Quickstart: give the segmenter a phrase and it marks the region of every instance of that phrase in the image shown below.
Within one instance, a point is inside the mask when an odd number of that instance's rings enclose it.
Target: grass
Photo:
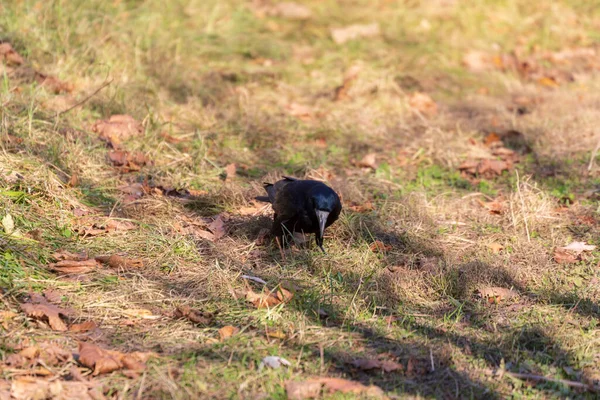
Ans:
[[[18,314],[1,325],[0,354],[4,361],[26,343],[54,341],[75,352],[80,339],[122,351],[155,351],[158,355],[140,377],[128,378],[117,372],[95,378],[110,398],[286,398],[285,382],[319,376],[337,376],[379,386],[392,398],[593,398],[598,393],[566,386],[560,379],[598,385],[600,378],[598,251],[571,265],[553,261],[554,248],[576,241],[599,245],[598,234],[597,164],[587,171],[597,140],[597,58],[564,64],[547,61],[546,53],[597,46],[600,13],[586,1],[566,0],[543,5],[518,0],[475,2],[305,1],[313,16],[302,22],[262,13],[259,2],[219,1],[41,1],[23,1],[0,4],[0,34],[36,69],[74,85],[73,94],[58,94],[3,67],[0,89],[0,217],[10,213],[24,238],[0,235],[0,310]],[[254,243],[261,229],[270,227],[270,209],[244,212],[263,184],[285,174],[326,180],[342,195],[345,210],[326,238],[327,256],[310,247],[288,249],[283,259],[275,246]],[[56,333],[22,315],[18,305],[28,293],[50,288],[60,292],[63,305],[75,309],[74,322],[92,319],[101,327],[98,336]],[[457,169],[466,159],[491,156],[480,144],[488,132],[520,131],[530,150],[511,171],[476,180]],[[91,129],[94,121],[125,113],[144,123],[144,133],[123,143],[126,150],[144,152],[152,162],[135,172],[118,171],[107,159],[107,146]],[[132,271],[99,269],[80,281],[64,279],[44,268],[56,250],[87,251],[92,255],[117,253],[144,260],[144,269]],[[512,70],[491,69],[477,74],[464,65],[463,56],[473,50],[530,57],[549,74],[573,74],[574,80],[550,88]],[[245,274],[260,277],[272,288],[281,283],[296,292],[292,302],[266,310],[253,308],[244,301]],[[188,223],[225,212],[228,235],[213,243],[184,230]],[[335,44],[329,35],[332,27],[379,22],[382,36]],[[129,203],[121,187],[144,182],[156,187],[195,191],[193,201],[153,192]],[[365,357],[392,360],[404,366],[401,372],[364,371],[351,365],[354,360]],[[206,327],[173,317],[180,304],[219,314]],[[104,225],[109,217],[134,223],[136,229],[82,237],[81,228]],[[492,305],[475,294],[483,285],[515,289],[520,296]],[[439,106],[436,115],[415,114],[408,99],[415,90],[429,94]],[[262,358],[274,354],[292,361],[290,368],[258,370]],[[334,93],[352,67],[360,68],[344,99],[334,101]],[[479,203],[504,197],[504,213],[492,214]],[[241,328],[239,334],[220,342],[218,329],[229,324]],[[370,153],[376,154],[376,169],[357,168],[357,162]],[[58,114],[86,97],[110,79],[110,85],[73,110]],[[235,162],[237,176],[223,180],[224,167]],[[376,239],[392,247],[383,253],[369,249]],[[513,374],[544,376],[551,381],[533,381]],[[16,377],[8,368],[0,373],[7,382]],[[354,211],[351,206],[369,203],[374,208]],[[489,249],[493,242],[505,247],[497,254]],[[325,398],[354,398],[334,392]],[[283,339],[269,336],[268,332],[280,332]],[[145,320],[144,311],[158,318]]]

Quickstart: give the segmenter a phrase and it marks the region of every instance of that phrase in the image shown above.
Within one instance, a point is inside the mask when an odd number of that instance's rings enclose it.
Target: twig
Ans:
[[[526,231],[528,242],[531,242],[530,232],[529,231],[526,213],[525,212],[525,203],[521,192],[519,176],[518,170],[515,169],[517,180],[517,191],[521,202],[522,210],[523,217]]]
[[[588,390],[594,392],[600,391],[600,387],[591,384],[587,384],[575,381],[561,379],[551,378],[539,375],[527,374],[523,373],[505,372],[505,374],[520,379],[540,381],[553,382],[560,383],[572,387],[580,388]]]
[[[592,172],[591,171],[593,167],[595,158],[596,158],[597,154],[600,149],[600,139],[599,139],[591,155],[590,160],[588,166],[588,172]]]
[[[430,347],[430,354],[431,368],[431,372],[434,372],[435,371],[434,360],[432,350]]]
[[[109,81],[104,82],[101,86],[92,93],[85,98],[74,105],[58,113],[57,116],[58,117],[74,109],[75,108],[80,106],[89,100],[103,89],[108,86],[113,82],[113,79]]]

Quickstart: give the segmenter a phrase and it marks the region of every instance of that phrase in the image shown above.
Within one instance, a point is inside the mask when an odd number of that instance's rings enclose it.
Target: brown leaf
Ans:
[[[218,240],[219,239],[225,235],[225,228],[223,220],[221,215],[220,214],[216,216],[216,217],[208,226],[208,228],[212,233],[214,236],[214,240]]]
[[[0,43],[0,58],[5,64],[10,65],[23,65],[24,61],[23,57],[18,54],[13,48],[10,43],[3,42],[5,43]]]
[[[507,300],[518,296],[517,292],[512,289],[510,289],[499,287],[484,287],[478,289],[478,293],[480,297],[486,299],[491,303],[498,303],[503,300]]]
[[[94,370],[93,375],[95,376],[100,374],[107,373],[123,368],[123,364],[121,361],[121,353],[105,350],[93,344],[84,342],[79,342],[79,362],[83,365]]]
[[[368,359],[365,358],[361,359],[354,360],[351,364],[356,368],[366,371],[368,370],[379,369],[385,372],[390,372],[398,370],[403,370],[403,366],[400,364],[390,360],[386,360]]]
[[[356,24],[341,28],[337,28],[331,29],[332,38],[336,44],[342,44],[352,40],[363,38],[368,38],[375,37],[380,35],[380,28],[378,23],[373,23],[369,24]]]
[[[42,304],[25,303],[21,304],[21,308],[27,316],[37,319],[48,321],[49,324],[52,329],[58,331],[66,331],[67,327],[60,317],[61,314],[67,316],[69,312],[58,307],[48,303]]]
[[[501,175],[503,171],[510,170],[511,167],[512,166],[505,161],[501,160],[497,160],[483,159],[479,164],[477,168],[477,173],[483,175],[487,173],[491,173],[497,175]]]
[[[502,197],[498,197],[498,198],[492,201],[488,202],[484,202],[478,199],[479,204],[483,207],[489,210],[490,214],[495,214],[499,215],[503,213],[504,209],[504,206]]]
[[[499,142],[501,142],[501,138],[496,133],[492,132],[485,137],[484,141],[484,145],[488,147]]]
[[[246,296],[246,300],[253,304],[256,308],[268,308],[276,306],[280,304],[289,302],[293,297],[293,293],[283,288],[279,287],[270,292],[263,291],[262,293],[255,293],[252,289],[248,289]]]
[[[235,177],[237,168],[235,163],[230,163],[232,164],[228,164],[225,168],[226,179],[232,179]]]
[[[390,245],[385,244],[382,242],[378,240],[377,240],[371,244],[370,247],[371,251],[376,252],[383,252],[388,251],[392,249],[392,246]]]
[[[410,107],[414,110],[426,115],[435,115],[438,111],[438,107],[431,97],[425,93],[415,92],[410,96],[408,100]]]
[[[89,272],[94,270],[98,267],[98,263],[92,259],[80,261],[68,260],[63,260],[56,263],[51,263],[48,265],[50,269],[59,273],[66,274],[73,274],[84,273]]]
[[[69,331],[74,332],[85,332],[93,330],[97,328],[97,324],[93,321],[89,320],[82,323],[74,324],[73,324],[69,327]]]
[[[561,248],[556,248],[554,254],[554,261],[560,264],[565,264],[574,263],[578,261],[579,261],[580,257],[568,251]]]
[[[288,400],[300,400],[312,398],[316,398],[320,397],[321,389],[323,384],[317,379],[313,379],[305,381],[285,381],[285,388]]]
[[[228,338],[238,333],[240,330],[239,328],[231,326],[224,326],[218,330],[218,332],[220,336],[221,341],[223,341]]]
[[[358,382],[348,380],[340,378],[336,378],[323,377],[314,379],[318,381],[331,393],[336,392],[347,393],[360,394],[364,394],[372,396],[383,396],[383,391],[379,387],[375,386],[366,386]]]
[[[44,296],[49,302],[57,304],[62,302],[62,293],[56,290],[48,288],[49,289],[46,289],[42,292]]]
[[[42,86],[46,87],[51,91],[56,94],[63,93],[71,93],[73,90],[73,85],[69,83],[62,81],[57,78],[53,76],[47,75],[38,71],[35,71],[35,80]]]
[[[199,324],[206,325],[213,325],[216,313],[205,312],[198,310],[193,309],[186,305],[177,307],[174,314],[176,318],[186,318],[192,322]]]
[[[64,250],[60,250],[52,254],[52,257],[57,260],[64,260],[83,261],[87,260],[89,258],[87,254],[83,252],[79,253],[72,253],[68,251]]]
[[[94,261],[100,262],[106,264],[112,268],[118,269],[122,269],[139,268],[143,267],[143,261],[139,259],[135,259],[123,257],[119,255],[112,255],[110,256],[96,256]]]
[[[143,131],[142,125],[132,117],[127,115],[113,115],[107,120],[101,120],[96,122],[92,127],[92,131],[98,133],[99,137],[111,144],[113,148],[118,148],[123,140],[125,140],[131,137],[140,135]]]
[[[363,168],[368,168],[377,169],[376,157],[376,153],[370,153],[366,155],[361,159],[361,160],[356,163],[356,166]]]

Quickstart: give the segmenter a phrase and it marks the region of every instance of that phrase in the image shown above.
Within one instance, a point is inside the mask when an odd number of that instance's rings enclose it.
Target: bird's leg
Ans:
[[[323,246],[323,238],[317,233],[315,236],[317,246],[319,247],[324,254],[327,254]]]

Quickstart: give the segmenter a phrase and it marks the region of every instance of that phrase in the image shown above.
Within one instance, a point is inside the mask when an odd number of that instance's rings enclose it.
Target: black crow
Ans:
[[[336,192],[328,186],[321,182],[312,180],[301,180],[289,177],[285,178],[273,184],[265,183],[265,189],[268,195],[255,198],[260,201],[270,202],[274,211],[274,220],[272,228],[272,234],[281,241],[285,232],[292,232],[315,233],[316,243],[324,253],[323,242],[323,234],[325,229],[337,220],[342,208],[340,199]]]

